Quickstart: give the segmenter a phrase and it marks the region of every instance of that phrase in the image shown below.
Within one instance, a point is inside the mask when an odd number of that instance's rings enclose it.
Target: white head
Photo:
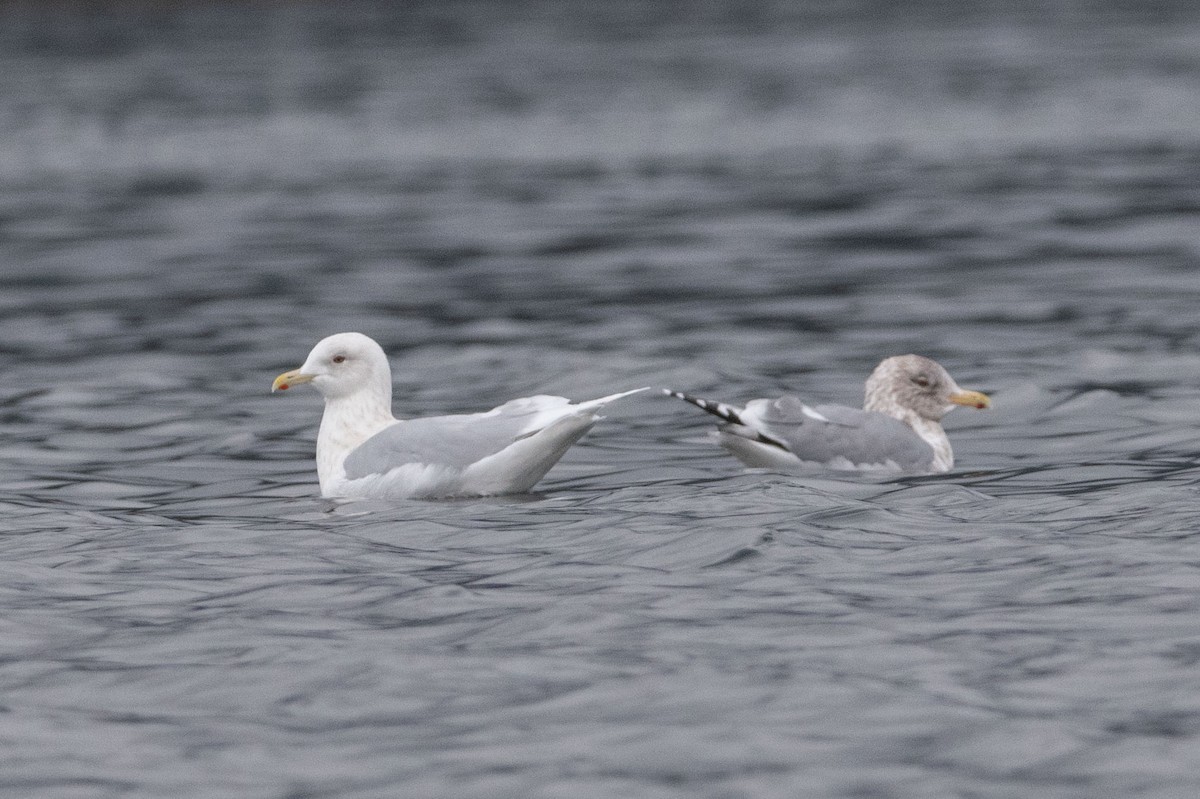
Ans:
[[[911,354],[887,358],[878,365],[866,382],[865,409],[879,411],[898,418],[911,413],[922,419],[936,422],[957,405],[968,406],[982,409],[990,407],[990,399],[980,392],[961,389],[941,365],[929,358]]]
[[[387,357],[379,344],[369,337],[357,332],[347,332],[328,336],[316,344],[300,368],[280,375],[274,381],[271,391],[284,390],[302,383],[311,383],[328,401],[352,396],[365,392],[390,404],[391,392],[391,375]]]

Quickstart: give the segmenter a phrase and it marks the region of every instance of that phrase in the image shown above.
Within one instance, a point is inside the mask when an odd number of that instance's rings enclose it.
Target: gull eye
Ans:
[[[332,357],[332,362],[336,364],[341,364],[346,360],[346,356],[339,354]]]
[[[930,382],[929,378],[924,375],[917,375],[912,378],[912,382],[921,388],[925,388],[929,386]]]

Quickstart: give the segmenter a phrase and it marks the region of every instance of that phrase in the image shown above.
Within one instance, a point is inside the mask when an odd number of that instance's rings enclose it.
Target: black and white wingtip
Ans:
[[[683,400],[698,407],[707,412],[716,416],[729,423],[740,425],[744,424],[739,415],[739,409],[719,402],[704,399],[666,388],[661,391],[666,395]]]
[[[683,400],[721,419],[730,425],[738,426],[734,428],[720,427],[724,431],[732,433],[738,436],[790,452],[789,446],[782,441],[766,434],[745,423],[740,416],[741,410],[726,404],[697,397],[665,388],[661,391],[666,395]]]

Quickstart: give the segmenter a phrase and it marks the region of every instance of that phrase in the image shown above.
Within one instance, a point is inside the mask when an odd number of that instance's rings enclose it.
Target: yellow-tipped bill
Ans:
[[[312,381],[315,375],[302,372],[299,370],[292,370],[279,375],[273,382],[271,392],[280,391],[284,391],[288,389],[292,386]]]
[[[951,394],[948,399],[952,403],[963,406],[972,407],[979,409],[986,409],[990,407],[991,403],[990,398],[986,395],[980,392],[971,390],[966,390]]]

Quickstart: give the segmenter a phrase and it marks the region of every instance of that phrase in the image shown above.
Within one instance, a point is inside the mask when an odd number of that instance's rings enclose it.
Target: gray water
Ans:
[[[122,5],[103,12],[27,3],[0,6],[0,433],[0,794],[16,797],[921,797],[1193,797],[1200,794],[1200,317],[1200,15],[1191,4],[840,4],[480,3]],[[313,392],[270,396],[269,383],[327,333],[352,329],[374,335],[392,356],[398,414],[469,412],[540,391],[583,398],[652,383],[735,402],[789,390],[814,401],[859,402],[863,378],[882,356],[913,351],[939,358],[963,385],[992,393],[995,409],[948,416],[959,466],[936,478],[746,471],[711,443],[703,413],[658,395],[624,399],[528,496],[468,501],[335,504],[318,498],[312,450],[321,404]]]

